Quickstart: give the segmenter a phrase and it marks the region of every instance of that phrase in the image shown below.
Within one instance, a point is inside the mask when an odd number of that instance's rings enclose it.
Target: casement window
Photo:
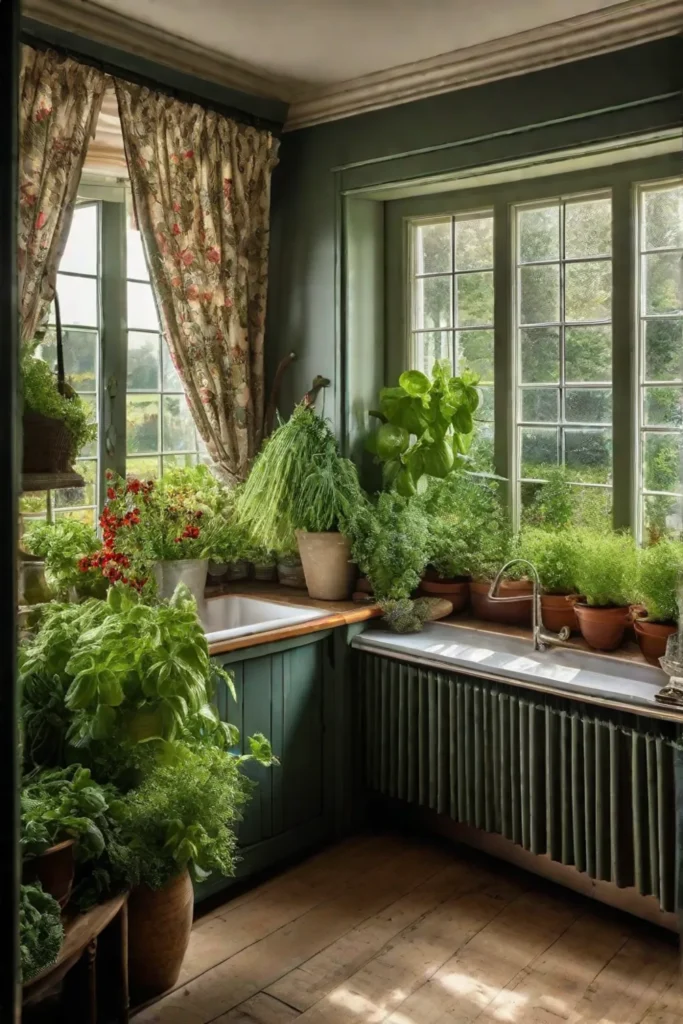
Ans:
[[[386,216],[388,337],[402,323],[405,348],[389,348],[387,359],[393,377],[400,361],[429,373],[436,358],[449,357],[457,374],[467,367],[479,373],[482,396],[472,469],[501,477],[515,525],[524,521],[525,511],[553,467],[563,466],[574,489],[578,521],[631,528],[640,539],[683,531],[683,179],[669,176],[675,160],[666,156],[506,183],[388,202]],[[405,296],[394,305],[391,294],[401,251]]]
[[[85,486],[23,495],[20,508],[25,517],[72,516],[95,525],[104,500],[104,475],[107,469],[148,478],[159,477],[168,467],[190,465],[205,457],[205,449],[199,439],[180,382],[163,339],[139,233],[131,227],[124,185],[82,184],[65,252],[60,264],[57,283],[61,315],[66,376],[74,388],[91,407],[98,437],[80,453],[75,469],[84,477]],[[37,354],[56,367],[56,341],[53,310],[49,328]]]

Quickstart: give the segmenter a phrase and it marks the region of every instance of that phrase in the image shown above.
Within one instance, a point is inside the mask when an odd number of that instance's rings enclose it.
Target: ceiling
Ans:
[[[84,6],[101,6],[220,53],[267,75],[290,81],[292,98],[310,93],[312,87],[326,86],[429,58],[617,5],[620,0],[95,0],[85,0]]]

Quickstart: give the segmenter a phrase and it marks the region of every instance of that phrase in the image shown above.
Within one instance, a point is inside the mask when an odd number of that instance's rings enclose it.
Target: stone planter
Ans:
[[[351,561],[351,544],[349,539],[340,533],[328,532],[311,533],[306,531],[296,531],[306,584],[310,597],[325,600],[341,600],[348,599],[351,592],[354,575],[354,567]]]
[[[161,561],[154,564],[154,574],[157,584],[159,597],[164,600],[170,599],[173,595],[178,584],[182,583],[186,585],[199,605],[203,600],[207,577],[208,559],[181,559],[177,560]]]

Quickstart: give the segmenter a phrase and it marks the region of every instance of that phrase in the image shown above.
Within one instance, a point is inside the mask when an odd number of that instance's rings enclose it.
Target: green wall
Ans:
[[[356,447],[362,410],[367,407],[367,397],[384,378],[384,322],[379,263],[384,237],[382,203],[352,198],[354,190],[449,172],[682,124],[681,90],[683,86],[683,39],[670,38],[606,55],[285,134],[273,185],[272,241],[267,330],[267,368],[271,378],[279,359],[293,349],[299,357],[286,373],[279,406],[287,414],[318,372],[331,378],[333,382],[324,407],[348,448]]]

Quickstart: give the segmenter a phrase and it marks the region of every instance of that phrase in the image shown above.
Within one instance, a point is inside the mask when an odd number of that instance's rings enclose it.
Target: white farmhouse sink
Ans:
[[[326,611],[281,603],[234,595],[227,595],[207,599],[199,613],[208,642],[213,643],[251,634],[285,627],[313,620],[328,615]]]

